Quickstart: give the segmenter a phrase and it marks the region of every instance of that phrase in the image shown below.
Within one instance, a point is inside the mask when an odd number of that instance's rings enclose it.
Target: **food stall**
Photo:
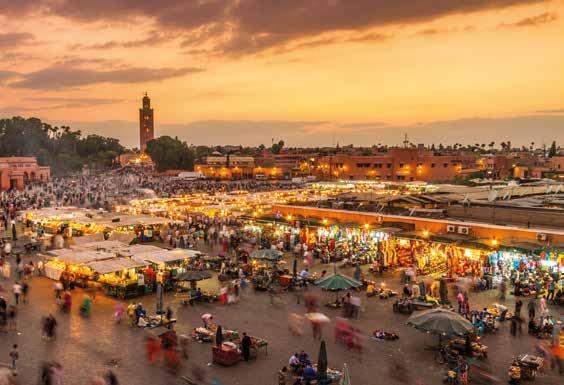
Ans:
[[[170,250],[162,249],[146,252],[135,252],[131,255],[137,259],[142,260],[150,264],[151,268],[155,271],[155,276],[156,282],[164,283],[167,288],[172,287],[172,281],[176,276],[185,272],[186,270],[186,266],[191,259],[198,257],[201,253],[195,250],[179,249]]]
[[[73,282],[78,286],[85,286],[87,282],[92,279],[92,271],[87,265],[89,262],[100,261],[113,258],[115,254],[81,248],[75,249],[63,249],[50,251],[46,258],[49,260],[45,264],[44,268],[46,277],[55,280],[60,280],[64,275],[64,279]]]
[[[145,294],[151,290],[145,283],[144,275],[140,273],[141,269],[150,265],[146,262],[135,258],[115,257],[115,258],[99,261],[91,262],[86,265],[95,273],[95,279],[102,284],[104,291],[107,295],[114,296],[121,298],[129,298]]]

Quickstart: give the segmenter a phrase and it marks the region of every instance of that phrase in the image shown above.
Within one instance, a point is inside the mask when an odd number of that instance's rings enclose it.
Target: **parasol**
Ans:
[[[319,379],[323,379],[325,378],[327,374],[328,362],[327,355],[326,344],[324,340],[322,340],[320,346],[317,367],[317,371],[318,377]]]
[[[306,312],[305,317],[312,322],[319,323],[330,323],[330,318],[325,315],[321,313],[316,312],[314,313],[307,313]]]
[[[351,385],[350,375],[348,367],[346,363],[345,362],[343,369],[343,371],[342,376],[340,380],[339,385]]]
[[[326,290],[334,291],[345,290],[352,288],[357,288],[362,286],[363,284],[359,281],[350,277],[343,275],[337,273],[330,276],[324,277],[319,279],[315,281],[315,285],[320,287]]]
[[[176,276],[176,280],[179,281],[189,281],[191,289],[195,290],[197,285],[196,282],[201,280],[205,280],[210,278],[212,277],[211,273],[210,273],[206,271],[187,271]]]
[[[282,255],[279,251],[271,249],[260,249],[262,250],[257,250],[251,253],[250,257],[254,259],[273,261],[273,262],[279,260],[282,256]]]
[[[177,275],[175,279],[179,281],[197,281],[204,280],[208,279],[212,277],[212,274],[206,271],[197,271],[193,270],[195,271],[188,271]]]
[[[458,314],[452,311],[440,308],[436,308],[413,315],[408,319],[406,324],[415,328],[421,331],[442,336],[463,336],[473,331],[474,329],[472,323]]]
[[[216,341],[216,346],[220,346],[223,342],[223,337],[222,328],[220,324],[217,328],[216,333],[216,338],[215,343]]]

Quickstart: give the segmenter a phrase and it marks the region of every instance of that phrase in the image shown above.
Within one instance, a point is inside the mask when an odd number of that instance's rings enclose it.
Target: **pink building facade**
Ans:
[[[27,183],[34,181],[44,181],[50,179],[50,167],[43,166],[39,166],[35,157],[0,157],[0,190],[4,190],[15,189],[22,190]]]

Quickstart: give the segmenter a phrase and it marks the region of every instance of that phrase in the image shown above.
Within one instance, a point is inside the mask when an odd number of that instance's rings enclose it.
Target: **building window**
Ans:
[[[410,181],[414,181],[414,178],[412,177],[410,177]]]
[[[391,175],[387,175],[386,178],[386,180],[391,180],[392,178],[392,176]]]
[[[431,163],[431,168],[435,168],[435,163]]]
[[[405,180],[405,176],[403,175],[398,175],[396,176],[397,180]]]
[[[421,163],[417,163],[417,167],[422,167],[423,164]]]
[[[446,168],[448,167],[448,163],[444,163],[443,165],[445,169]]]
[[[375,163],[374,166],[374,168],[380,168],[378,169],[382,168],[382,164],[380,163]]]
[[[404,167],[404,163],[400,163],[399,166],[400,169]]]

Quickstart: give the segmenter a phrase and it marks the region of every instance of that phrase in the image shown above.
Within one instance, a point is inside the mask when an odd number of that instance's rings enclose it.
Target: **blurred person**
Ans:
[[[7,309],[7,325],[8,329],[13,331],[17,331],[17,308],[13,305],[9,305]]]
[[[17,305],[19,304],[19,300],[22,292],[22,288],[21,284],[17,281],[16,281],[13,286],[12,289],[15,301],[16,306]]]
[[[161,349],[161,344],[157,338],[153,336],[147,336],[145,340],[145,344],[146,356],[148,361],[150,365],[154,364],[160,353]]]
[[[248,362],[250,358],[250,349],[252,344],[252,340],[251,339],[246,333],[247,332],[243,332],[243,337],[241,341],[241,346],[243,357],[244,360]]]
[[[115,304],[114,309],[114,320],[118,323],[120,323],[124,315],[125,311],[125,309],[122,303],[120,302],[119,302]]]
[[[44,317],[43,322],[43,337],[47,339],[48,340],[55,338],[56,334],[57,321],[56,321],[55,317],[51,314],[50,314],[46,317]]]
[[[304,317],[296,313],[290,313],[289,316],[289,328],[292,333],[296,336],[300,336],[303,335],[303,329]]]
[[[532,298],[527,305],[529,320],[534,320],[536,311],[536,298]]]
[[[105,375],[105,381],[107,385],[119,385],[119,382],[116,375],[112,370],[108,370]]]
[[[10,351],[9,355],[11,362],[11,369],[14,376],[17,375],[17,362],[19,358],[18,344],[14,344],[11,351]]]

